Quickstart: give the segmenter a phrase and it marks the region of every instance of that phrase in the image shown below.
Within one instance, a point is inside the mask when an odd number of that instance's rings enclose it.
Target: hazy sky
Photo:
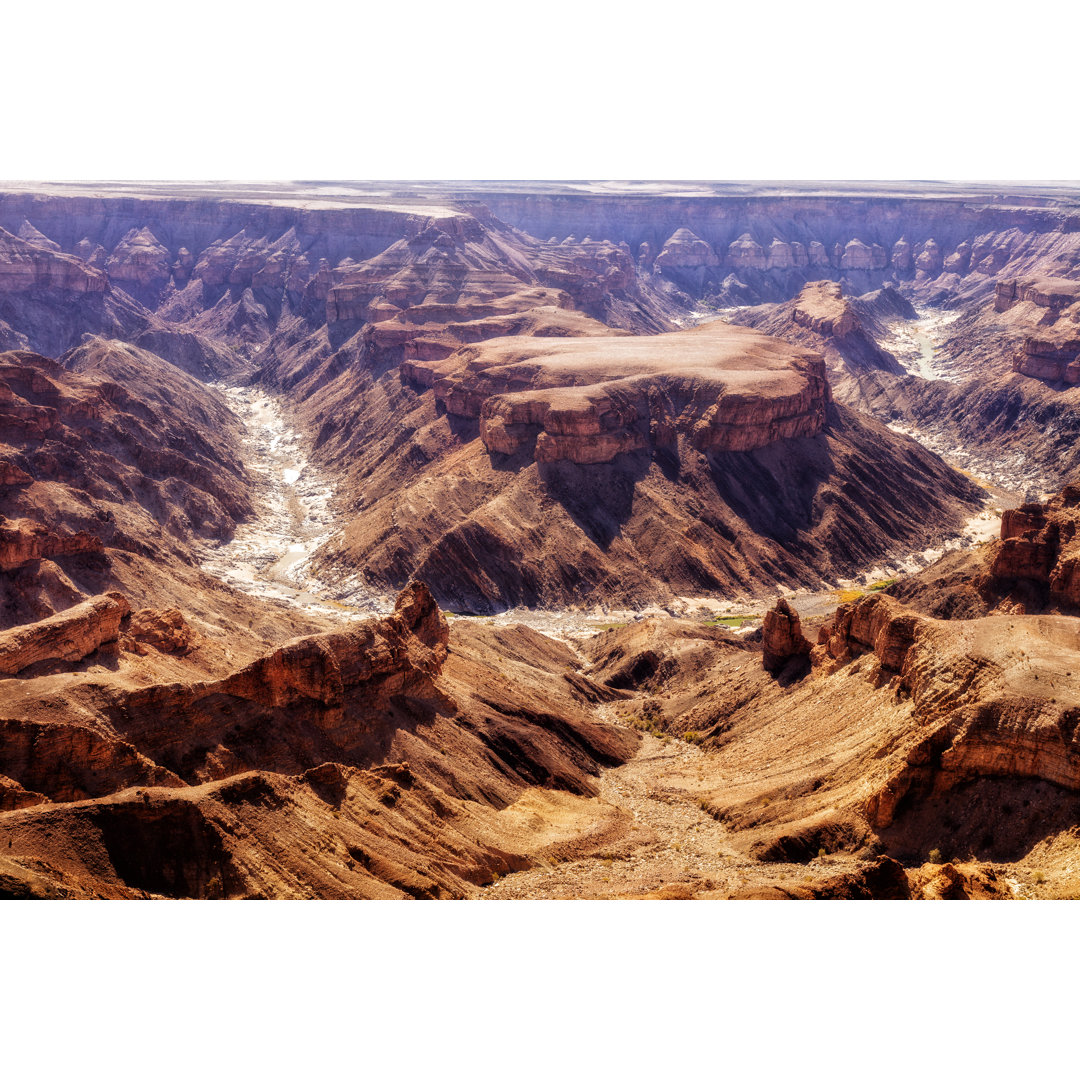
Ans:
[[[3,180],[124,179],[547,179],[564,178],[1048,180],[1075,181],[1080,175],[1074,116],[1076,14],[1012,5],[1006,20],[996,5],[922,1],[875,5],[843,2],[708,4],[661,0],[645,5],[568,2],[325,3],[277,5],[197,0],[167,5],[104,0],[5,8]]]

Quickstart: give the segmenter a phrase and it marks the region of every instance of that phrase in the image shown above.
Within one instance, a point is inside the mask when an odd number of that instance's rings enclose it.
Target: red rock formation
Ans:
[[[1000,592],[1016,579],[1028,580],[1047,588],[1050,605],[1066,610],[1080,608],[1080,489],[1071,484],[1046,504],[1027,504],[1019,508],[1005,511],[1002,518],[1000,543],[995,547],[989,569],[990,587]]]
[[[79,661],[97,650],[101,645],[118,641],[121,619],[131,611],[126,600],[119,592],[96,597],[54,616],[29,625],[16,627],[0,633],[0,675],[14,675],[36,663],[48,660]]]
[[[790,606],[782,597],[764,617],[762,630],[763,652],[763,664],[766,670],[773,672],[783,669],[792,658],[809,654],[811,647],[810,642],[802,635],[799,613]]]
[[[26,519],[9,520],[0,516],[0,571],[11,571],[37,560],[60,556],[102,552],[104,547],[101,538],[84,531],[65,536],[54,533],[41,523]]]
[[[583,465],[612,461],[618,453],[646,448],[649,437],[668,443],[679,431],[701,451],[753,450],[779,440],[815,435],[822,428],[829,396],[821,362],[811,354],[784,348],[765,337],[717,322],[697,329],[650,338],[602,337],[556,340],[497,339],[480,348],[465,348],[440,365],[431,381],[438,399],[452,414],[480,419],[480,435],[491,452],[510,453],[535,445],[535,461],[571,460]],[[689,401],[679,410],[672,404],[675,398]]]

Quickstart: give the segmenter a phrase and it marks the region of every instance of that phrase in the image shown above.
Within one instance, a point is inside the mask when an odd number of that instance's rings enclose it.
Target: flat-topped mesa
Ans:
[[[1040,278],[1031,280],[1019,281],[1014,279],[997,282],[995,289],[995,311],[1004,312],[1018,302],[1029,302],[1057,314],[1080,300],[1080,281],[1058,278]]]
[[[596,336],[571,339],[503,338],[463,348],[435,367],[433,377],[421,379],[411,366],[407,376],[434,387],[437,399],[449,413],[479,420],[480,436],[490,453],[513,454],[531,448],[534,461],[570,460],[583,465],[610,462],[620,453],[673,444],[680,434],[698,451],[750,451],[780,440],[817,435],[824,425],[830,393],[821,357],[749,329],[715,322],[694,329],[653,336]]]
[[[805,285],[795,303],[791,318],[796,324],[821,335],[841,338],[849,335],[861,327],[849,300],[844,298],[841,284],[829,281],[817,281]]]

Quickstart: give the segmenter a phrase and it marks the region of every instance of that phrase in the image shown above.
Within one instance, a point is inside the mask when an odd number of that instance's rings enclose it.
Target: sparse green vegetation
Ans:
[[[868,586],[869,590],[874,591],[881,591],[890,587],[898,582],[899,578],[891,578],[882,581],[873,583]]]
[[[651,696],[643,702],[640,713],[632,716],[628,719],[629,724],[637,730],[648,732],[658,737],[667,738],[660,725],[662,715],[659,701]]]
[[[937,848],[929,850],[928,857],[928,861],[935,864],[941,864],[946,861],[943,857],[941,850]]]
[[[720,616],[707,620],[705,625],[714,626],[721,626],[733,629],[738,629],[749,623],[753,622],[761,618],[761,615],[749,614]]]
[[[690,730],[684,733],[682,737],[687,742],[693,744],[699,743],[702,737],[701,732]]]

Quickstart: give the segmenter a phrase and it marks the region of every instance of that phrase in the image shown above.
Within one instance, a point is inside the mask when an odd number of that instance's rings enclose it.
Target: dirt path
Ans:
[[[633,819],[631,844],[598,856],[548,865],[510,875],[483,891],[486,899],[596,898],[646,894],[660,890],[679,896],[737,886],[742,878],[738,857],[728,843],[728,830],[700,808],[693,790],[707,765],[705,752],[681,740],[644,734],[638,755],[625,765],[604,771],[599,780],[599,799],[626,812]],[[616,724],[608,706],[600,706],[596,719]]]

